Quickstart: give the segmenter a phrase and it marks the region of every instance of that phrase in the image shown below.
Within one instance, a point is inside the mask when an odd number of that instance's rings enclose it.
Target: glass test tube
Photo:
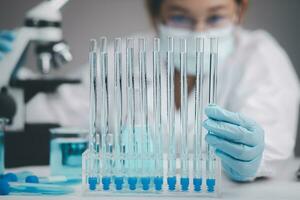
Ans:
[[[129,160],[127,167],[128,165],[128,182],[130,190],[134,190],[136,189],[137,179],[136,174],[137,176],[136,155],[137,145],[135,137],[135,129],[134,125],[135,115],[135,104],[134,77],[134,70],[133,72],[134,66],[134,39],[130,38],[127,38],[126,43],[126,71],[127,79],[126,77],[127,83],[127,120],[128,124],[127,131],[128,129],[127,138],[128,151],[127,156],[130,158],[126,158]]]
[[[193,166],[193,178],[194,190],[196,191],[200,191],[201,189],[203,175],[202,177],[202,131],[203,109],[203,77],[204,55],[204,38],[196,38],[196,78],[195,101],[195,123],[194,121],[195,126],[194,133],[194,152],[193,157],[194,155]]]
[[[169,139],[168,148],[168,172],[167,176],[168,176],[167,180],[169,188],[169,190],[175,190],[176,186],[176,145],[175,124],[175,117],[174,96],[174,41],[173,37],[168,37],[168,41],[167,62],[167,119],[168,123],[167,127],[168,133],[168,141]]]
[[[148,117],[148,100],[147,89],[148,91],[147,84],[147,78],[146,59],[146,41],[144,38],[140,38],[139,41],[139,66],[139,74],[140,80],[139,78],[140,92],[142,118],[142,127],[146,132],[146,134],[149,134],[149,127],[148,122],[149,124]]]
[[[115,181],[114,179],[116,190],[122,190],[124,181],[123,174],[123,155],[122,134],[122,100],[122,77],[121,73],[122,67],[121,68],[122,56],[122,42],[121,38],[116,38],[114,41],[114,76],[115,74],[114,81],[114,87],[115,109],[116,107],[115,114],[115,130],[114,141],[115,171]]]
[[[151,143],[148,121],[148,106],[147,93],[146,60],[146,41],[144,38],[140,38],[138,42],[139,50],[138,48],[139,71],[139,86],[137,98],[139,98],[137,104],[139,107],[141,119],[137,119],[136,121],[140,121],[140,125],[138,128],[139,132],[140,130],[141,138],[141,153],[139,156],[141,159],[142,163],[141,167],[142,167],[141,171],[142,177],[141,176],[142,189],[145,190],[149,190],[150,184],[150,179],[149,172],[151,175],[151,167],[150,163],[151,159],[150,158],[151,150],[150,141]]]
[[[94,38],[90,42],[89,56],[90,72],[90,103],[89,107],[90,111],[89,126],[89,155],[88,166],[89,170],[88,181],[90,190],[95,190],[98,182],[97,171],[98,171],[98,167],[96,158],[97,146],[97,118],[98,114],[97,111],[98,111],[97,107],[98,99],[97,100],[98,94],[98,86],[97,82],[98,80],[97,76],[98,58],[97,42]]]
[[[180,111],[181,125],[181,132],[180,136],[181,146],[180,156],[181,164],[181,180],[180,178],[181,189],[184,191],[188,190],[189,186],[189,169],[188,148],[188,144],[187,123],[187,114],[188,104],[187,99],[188,101],[187,80],[187,50],[186,39],[180,39],[180,58],[181,90],[181,107]]]
[[[9,120],[6,118],[1,118],[0,116],[0,173],[1,175],[4,174],[5,161],[4,154],[5,156],[4,148],[5,150],[4,145],[5,145],[4,142],[4,135],[5,127]]]
[[[217,76],[218,56],[218,39],[216,38],[210,38],[210,56],[209,77],[209,104],[213,104],[217,103],[216,98],[217,100]],[[214,151],[214,150],[211,146],[207,144],[207,151],[206,168],[206,172],[207,176],[206,180],[207,190],[209,192],[214,192],[215,180],[216,161],[216,157]]]
[[[101,130],[100,143],[99,141],[100,147],[100,156],[104,156],[105,150],[105,136],[107,135],[108,131],[108,81],[108,76],[107,72],[108,68],[108,64],[107,43],[107,38],[105,37],[101,37],[100,40],[100,47],[99,54],[100,58],[99,62],[100,66],[100,72],[101,92],[101,96],[100,94],[101,102],[101,110],[100,108],[101,116]]]
[[[108,133],[105,138],[106,148],[105,166],[105,172],[102,178],[103,190],[105,191],[110,190],[110,186],[112,178],[114,174],[114,159],[115,159],[113,155],[114,141],[114,136],[112,133]]]
[[[156,190],[160,190],[162,189],[163,179],[163,150],[162,145],[161,114],[161,73],[160,52],[160,39],[158,38],[154,38],[154,49],[153,56],[154,72],[153,74],[154,78],[153,97],[154,119],[154,136],[155,140],[154,144],[155,167],[155,176],[154,180],[155,188]]]
[[[93,39],[90,42],[89,63],[90,61],[90,118],[89,120],[90,124],[89,129],[90,127],[90,132],[89,149],[92,151],[96,152],[97,147],[96,144],[96,126],[97,106],[97,67],[98,61],[97,48],[97,41]]]
[[[108,63],[107,42],[107,38],[105,37],[101,37],[100,40],[100,61],[99,59],[100,66],[100,70],[101,92],[101,110],[100,108],[101,116],[101,132],[99,139],[100,139],[99,146],[100,144],[99,150],[100,164],[102,165],[101,169],[102,179],[103,190],[109,190],[111,180],[110,167],[111,169],[110,160],[110,148],[107,142],[106,143],[108,136],[108,118],[109,110],[108,87]]]

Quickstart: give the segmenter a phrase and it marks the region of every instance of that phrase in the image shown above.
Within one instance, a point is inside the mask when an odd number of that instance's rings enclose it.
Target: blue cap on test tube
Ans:
[[[194,178],[193,181],[194,187],[194,191],[199,192],[201,191],[202,182],[202,178]]]
[[[163,177],[156,177],[154,178],[155,190],[158,191],[162,190],[163,181]]]
[[[103,190],[109,190],[110,188],[111,181],[111,177],[106,177],[108,176],[102,178]]]
[[[143,177],[142,179],[141,177],[142,189],[146,191],[147,190],[149,190],[150,186],[150,177]]]
[[[115,181],[115,186],[116,190],[122,190],[124,181],[124,178],[122,177],[115,177],[114,183]]]
[[[209,192],[214,192],[215,183],[215,179],[208,179],[206,180],[207,190]]]
[[[180,181],[182,191],[188,191],[189,187],[189,178],[181,178]]]
[[[172,177],[168,177],[167,179],[167,181],[169,188],[169,190],[172,191],[176,189],[176,176]]]
[[[128,180],[129,189],[131,190],[135,190],[136,188],[137,181],[137,177],[129,177]]]
[[[88,178],[89,188],[91,190],[95,190],[96,188],[97,182],[97,178],[95,177],[90,177]]]

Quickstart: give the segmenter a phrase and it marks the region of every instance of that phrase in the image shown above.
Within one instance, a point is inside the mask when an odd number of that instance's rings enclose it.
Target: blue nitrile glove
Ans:
[[[209,132],[206,137],[206,142],[216,149],[216,155],[220,157],[224,171],[230,178],[236,181],[248,181],[254,179],[260,164],[264,148],[264,130],[255,122],[240,114],[227,111],[215,105],[210,105],[204,110],[208,118],[204,123],[204,126]]]
[[[15,36],[14,32],[10,31],[0,31],[0,62],[3,59],[4,55],[12,50],[12,44],[15,38]]]

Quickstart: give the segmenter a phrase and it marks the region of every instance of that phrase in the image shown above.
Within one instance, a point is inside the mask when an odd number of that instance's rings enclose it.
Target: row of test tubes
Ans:
[[[138,38],[137,57],[135,53],[135,38],[126,38],[126,49],[125,66],[123,66],[123,58],[122,39],[117,37],[114,41],[112,64],[114,68],[113,74],[109,74],[109,57],[107,41],[106,37],[101,37],[99,43],[95,40],[91,39],[89,56],[90,64],[90,132],[89,147],[83,157],[83,187],[90,191],[145,191],[167,192],[192,191],[199,193],[204,190],[208,193],[215,193],[216,179],[219,179],[219,165],[213,150],[207,143],[203,152],[203,132],[202,128],[203,114],[204,66],[206,38],[195,38],[196,48],[196,77],[194,115],[194,133],[188,132],[188,92],[187,59],[188,53],[187,40],[183,38],[178,40],[179,44],[179,53],[174,49],[175,39],[170,36],[167,40],[167,48],[166,52],[161,51],[161,42],[159,38],[153,38],[152,61],[152,102],[149,103],[148,76],[146,38]],[[209,47],[208,104],[216,104],[217,88],[218,38],[209,38]],[[176,55],[180,59],[180,135],[178,140],[175,129],[175,93],[174,77],[175,72],[174,61]],[[162,63],[166,63],[167,79],[167,113],[162,113],[162,98],[166,98],[162,91]],[[193,134],[193,151],[189,153],[188,134]],[[167,129],[163,131],[162,115],[167,115]],[[148,111],[150,103],[152,103],[153,112]],[[177,153],[177,144],[180,144],[179,157]],[[206,180],[206,189],[203,188],[203,180]],[[167,145],[167,151],[164,153],[164,145]],[[192,153],[192,164],[189,160]]]

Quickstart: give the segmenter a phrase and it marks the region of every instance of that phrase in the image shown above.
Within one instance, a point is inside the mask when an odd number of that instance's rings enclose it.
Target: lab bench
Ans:
[[[267,199],[274,200],[300,200],[300,181],[297,181],[296,176],[296,172],[300,165],[300,158],[292,159],[286,162],[279,174],[276,178],[268,179],[262,179],[249,183],[236,183],[231,181],[225,176],[223,176],[222,181],[222,192],[221,197],[217,198],[205,198],[201,197],[193,198],[201,200],[208,199],[213,200],[211,199],[235,200],[233,199],[254,200],[260,199],[269,200]],[[138,200],[145,199],[153,199],[162,198],[158,195],[157,197],[144,197],[140,195],[132,196],[83,196],[81,192],[81,185],[76,185],[74,189],[76,192],[68,195],[58,196],[15,196],[11,195],[7,196],[1,196],[0,199],[28,199],[32,200],[39,199],[62,199],[66,200],[68,199],[73,200],[96,199],[110,199],[108,200],[119,199],[131,200],[138,199]],[[34,166],[30,167],[23,167],[8,169],[7,172],[31,171],[40,176],[45,176],[49,175],[50,171],[48,166]],[[174,199],[174,197],[164,197],[161,199]],[[179,197],[175,199],[181,199]],[[186,199],[184,196],[182,199]]]

